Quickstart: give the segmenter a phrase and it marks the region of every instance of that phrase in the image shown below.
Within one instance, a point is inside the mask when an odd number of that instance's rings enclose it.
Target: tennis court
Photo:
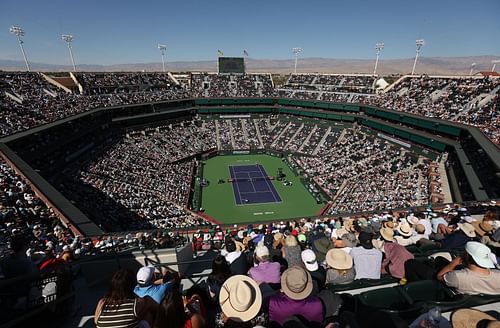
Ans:
[[[229,166],[230,175],[232,179],[232,184],[235,201],[237,205],[244,205],[268,203],[279,203],[282,201],[272,182],[268,178],[268,176],[263,166],[258,164],[252,165],[239,165]]]

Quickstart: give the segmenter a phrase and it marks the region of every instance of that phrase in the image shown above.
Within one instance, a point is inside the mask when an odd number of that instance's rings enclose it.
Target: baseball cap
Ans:
[[[256,247],[255,251],[255,255],[260,258],[262,258],[264,256],[269,256],[269,249],[267,247],[263,245],[260,245]]]
[[[151,282],[155,269],[153,266],[145,266],[147,267],[142,267],[138,270],[137,275],[137,282],[140,284],[145,285],[143,284],[148,284]]]
[[[318,268],[318,262],[317,262],[315,253],[311,249],[307,249],[301,252],[301,258],[305,266],[308,271],[316,271]]]

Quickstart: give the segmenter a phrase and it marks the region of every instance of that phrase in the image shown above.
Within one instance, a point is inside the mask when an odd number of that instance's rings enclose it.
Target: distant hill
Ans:
[[[491,61],[499,57],[486,55],[484,56],[454,57],[420,57],[415,73],[458,75],[469,74],[471,63],[476,63],[475,71],[490,71],[492,66]],[[305,73],[317,72],[326,73],[373,73],[374,60],[360,59],[303,58],[299,58],[297,71]],[[247,58],[246,62],[247,72],[256,72],[287,73],[292,72],[294,63],[292,59],[287,60],[257,59]],[[124,71],[161,71],[161,63],[133,63],[131,64],[107,65],[90,65],[82,64],[77,66],[80,71],[103,71],[107,72]],[[167,70],[172,72],[203,71],[215,72],[217,68],[216,61],[186,61],[168,62],[166,66]],[[407,58],[403,59],[379,60],[378,73],[384,75],[410,73],[414,58]],[[49,71],[54,72],[71,70],[70,65],[56,65],[40,63],[31,63],[33,71]],[[9,71],[18,70],[26,70],[23,61],[0,60],[0,69]]]

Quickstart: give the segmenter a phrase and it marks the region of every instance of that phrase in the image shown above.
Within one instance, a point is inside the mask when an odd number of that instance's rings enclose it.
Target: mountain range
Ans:
[[[472,63],[477,63],[474,67],[474,72],[483,71],[491,71],[492,65],[491,61],[500,58],[497,56],[485,55],[483,56],[453,57],[419,57],[416,69],[416,74],[468,75],[470,71]],[[374,59],[344,59],[322,58],[298,58],[297,72],[306,73],[318,72],[325,73],[373,73],[374,65]],[[294,68],[294,59],[259,59],[245,58],[247,72],[266,72],[283,74],[292,72]],[[77,64],[78,71],[100,71],[107,72],[130,71],[161,71],[161,63],[132,63],[128,64],[105,65],[83,64]],[[178,61],[166,63],[166,70],[173,72],[206,71],[214,73],[217,69],[217,64],[215,60],[210,61]],[[403,59],[388,59],[379,61],[377,72],[381,75],[400,74],[410,73],[415,58],[405,58]],[[73,68],[69,65],[58,65],[32,62],[30,63],[32,71],[43,71],[56,72],[69,71]],[[24,61],[0,60],[0,70],[10,71],[25,70]],[[500,62],[497,69],[500,70]]]

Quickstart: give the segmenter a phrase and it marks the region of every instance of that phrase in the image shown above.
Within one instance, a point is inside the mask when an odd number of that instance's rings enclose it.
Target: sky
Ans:
[[[157,43],[167,44],[166,61],[182,61],[215,60],[218,48],[227,56],[241,56],[245,48],[252,59],[288,59],[292,57],[291,47],[302,47],[301,57],[346,58],[366,59],[375,57],[374,45],[378,42],[386,43],[380,59],[410,58],[415,55],[415,39],[422,38],[427,41],[420,54],[425,57],[444,56],[500,55],[500,0],[386,0],[302,0],[175,0],[152,1],[144,0],[18,0],[12,1],[0,0],[0,59],[23,60],[14,35],[9,32],[10,25],[19,25],[25,30],[24,45],[29,61],[52,64],[70,64],[67,46],[61,39],[61,33],[74,35],[73,48],[76,64],[118,64],[160,62],[161,58]]]

